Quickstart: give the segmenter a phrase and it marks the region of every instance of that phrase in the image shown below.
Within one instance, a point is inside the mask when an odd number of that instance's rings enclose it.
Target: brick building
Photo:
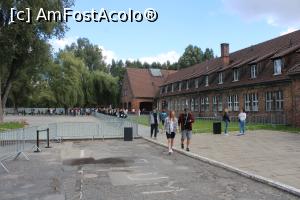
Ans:
[[[169,75],[161,86],[158,97],[158,105],[160,109],[163,107],[180,112],[187,106],[194,112],[196,116],[205,117],[221,116],[224,109],[228,108],[231,116],[237,116],[240,108],[244,108],[250,117],[260,122],[290,124],[300,127],[300,31],[297,31],[229,54],[229,44],[225,43],[221,44],[221,57],[207,61],[203,63],[183,69]]]
[[[142,111],[150,111],[156,104],[156,100],[159,93],[159,86],[161,86],[170,74],[176,72],[171,70],[149,69],[127,68],[124,78],[122,88],[122,100],[123,108],[127,108],[130,111],[138,111],[139,108]]]

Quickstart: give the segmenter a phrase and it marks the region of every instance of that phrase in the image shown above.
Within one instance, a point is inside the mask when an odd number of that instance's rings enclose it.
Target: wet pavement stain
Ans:
[[[90,157],[86,158],[84,158],[72,159],[65,160],[63,161],[63,165],[68,165],[73,166],[80,165],[97,164],[118,165],[122,165],[134,163],[134,160],[130,158],[122,158],[118,157],[112,158],[106,158],[95,160],[94,158]]]

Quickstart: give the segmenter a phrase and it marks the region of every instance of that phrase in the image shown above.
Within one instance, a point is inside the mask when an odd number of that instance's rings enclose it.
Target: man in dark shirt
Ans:
[[[190,151],[189,147],[191,138],[192,136],[192,123],[194,123],[194,118],[192,114],[193,113],[188,112],[188,110],[186,107],[184,110],[184,113],[180,114],[178,121],[178,123],[181,128],[182,135],[181,142],[181,148],[184,149],[184,142],[186,138],[187,140],[187,142],[186,151]]]
[[[156,109],[155,107],[151,113],[150,111],[150,117],[151,133],[151,139],[153,135],[154,132],[154,138],[156,139],[158,131],[159,115],[159,114]]]

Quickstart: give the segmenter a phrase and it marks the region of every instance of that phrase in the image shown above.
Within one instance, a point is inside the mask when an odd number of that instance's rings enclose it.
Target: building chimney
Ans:
[[[222,43],[221,46],[221,56],[223,63],[223,65],[229,65],[230,60],[229,57],[229,44],[227,43]]]

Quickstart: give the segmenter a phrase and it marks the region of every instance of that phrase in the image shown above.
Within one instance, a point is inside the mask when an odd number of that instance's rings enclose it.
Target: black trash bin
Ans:
[[[125,127],[124,130],[124,141],[133,141],[133,128],[131,127]]]
[[[221,134],[221,122],[214,122],[213,125],[213,133],[216,134]]]

